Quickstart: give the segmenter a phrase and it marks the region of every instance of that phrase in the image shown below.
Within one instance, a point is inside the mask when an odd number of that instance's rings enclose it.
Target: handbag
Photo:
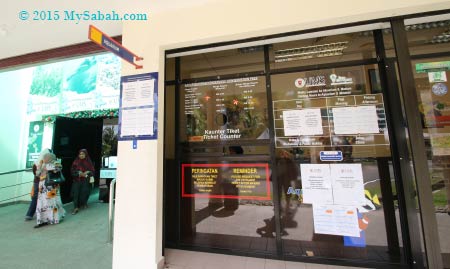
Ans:
[[[90,176],[89,181],[90,185],[91,184],[95,182],[95,180],[94,176]]]
[[[50,171],[48,171],[47,176],[45,180],[45,185],[47,186],[51,186],[63,183],[64,181],[65,183],[65,179],[61,171],[56,172]]]

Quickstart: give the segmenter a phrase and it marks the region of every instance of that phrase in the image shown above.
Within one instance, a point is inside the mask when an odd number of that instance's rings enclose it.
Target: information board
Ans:
[[[270,193],[270,180],[269,165],[266,163],[230,163],[228,164],[182,164],[182,197],[214,198],[235,199],[264,200],[271,200]]]
[[[38,159],[42,150],[43,135],[44,129],[44,122],[40,121],[32,121],[34,122],[30,122],[28,136],[28,142],[26,168],[31,168],[36,160]]]
[[[123,77],[121,79],[120,108],[119,119],[119,125],[118,140],[124,140],[157,139],[157,131],[158,89],[158,73],[149,73]]]
[[[181,88],[181,109],[184,117],[183,122],[180,126],[182,138],[190,142],[219,141],[224,141],[248,139],[269,139],[268,134],[266,93],[264,77],[249,77],[247,78],[231,79],[184,84]]]
[[[382,94],[347,95],[341,96],[312,98],[305,94],[302,99],[282,100],[273,101],[274,113],[276,143],[276,147],[280,148],[301,147],[366,146],[384,146],[389,145],[385,112]],[[335,88],[334,95],[338,91]],[[338,92],[340,95],[345,93]]]

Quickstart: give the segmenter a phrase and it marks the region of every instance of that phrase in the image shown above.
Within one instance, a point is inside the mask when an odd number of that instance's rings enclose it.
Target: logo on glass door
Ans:
[[[301,88],[305,87],[306,83],[306,80],[302,78],[299,78],[295,80],[295,85],[297,88]]]
[[[331,85],[338,85],[353,84],[353,78],[349,77],[341,76],[339,76],[335,74],[331,74],[330,77],[329,75],[331,82],[332,80]]]
[[[295,80],[295,85],[297,88],[312,87],[320,86],[324,86],[326,85],[326,81],[325,76],[321,75],[317,76],[316,76],[304,78],[299,78]]]
[[[446,85],[442,83],[437,83],[432,86],[432,91],[435,95],[439,96],[443,96],[448,93],[448,89]]]

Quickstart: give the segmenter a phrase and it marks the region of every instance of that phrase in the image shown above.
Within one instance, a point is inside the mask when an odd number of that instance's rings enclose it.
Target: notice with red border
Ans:
[[[270,178],[269,165],[266,163],[230,163],[228,164],[182,164],[182,197],[209,198],[237,199],[260,200],[271,200],[270,189]]]

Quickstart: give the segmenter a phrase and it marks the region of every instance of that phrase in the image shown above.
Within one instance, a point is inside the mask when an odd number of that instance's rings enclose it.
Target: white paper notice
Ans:
[[[154,131],[153,132],[154,114],[154,108],[141,108],[139,109],[130,109],[122,110],[121,131],[121,137],[128,136],[153,135]]]
[[[303,202],[308,204],[333,204],[333,200],[332,185],[330,173],[330,168],[329,164],[300,164],[302,182],[303,196]]]
[[[321,113],[320,109],[304,109],[302,110],[287,110],[283,111],[283,116],[284,130],[285,136],[313,135],[322,135],[323,133]]]
[[[439,71],[437,72],[428,72],[428,76],[429,80],[430,83],[445,82],[447,82],[446,72],[444,71]]]
[[[361,164],[330,164],[333,192],[334,204],[339,205],[351,205],[356,207],[365,204],[365,199],[363,177]]]
[[[357,211],[355,207],[348,206],[334,205],[313,205],[314,232],[320,234],[326,234],[357,237],[360,237],[360,231],[358,221]]]
[[[154,109],[153,107],[151,108],[145,108],[139,109],[139,116],[137,130],[137,134],[140,135],[153,135],[154,133],[153,127],[154,119]]]
[[[332,109],[333,113],[334,131],[335,134],[364,134],[379,133],[378,117],[375,106],[358,106],[354,107],[341,107]]]
[[[154,89],[155,79],[150,80],[144,80],[132,82],[127,82],[122,84],[121,108],[125,108],[136,107],[154,105],[154,99],[153,95],[154,93]]]

